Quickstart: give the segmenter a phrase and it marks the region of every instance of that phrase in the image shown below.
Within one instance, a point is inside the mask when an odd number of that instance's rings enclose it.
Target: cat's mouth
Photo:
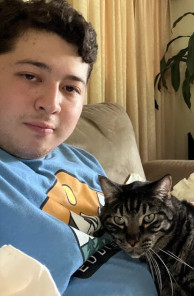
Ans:
[[[133,258],[139,258],[145,254],[145,251],[144,250],[140,250],[136,248],[126,247],[122,247],[124,246],[120,247]]]
[[[143,251],[132,250],[127,252],[132,258],[140,259],[139,258],[145,255],[145,252]]]
[[[136,258],[137,259],[141,257],[142,255],[135,253],[137,252],[132,252],[130,253],[129,253],[132,258]]]
[[[117,239],[116,238],[116,242],[119,247],[127,253],[133,258],[139,258],[143,256],[147,253],[148,250],[152,248],[152,245],[150,241],[149,242],[145,241],[139,241],[133,246],[125,240]]]

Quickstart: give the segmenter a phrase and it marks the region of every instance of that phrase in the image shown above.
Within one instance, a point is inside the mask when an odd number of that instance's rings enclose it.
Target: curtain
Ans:
[[[97,33],[99,48],[98,58],[89,82],[87,95],[85,103],[114,102],[119,104],[124,107],[132,122],[134,129],[141,158],[143,162],[154,159],[164,157],[164,150],[165,146],[163,138],[165,132],[164,121],[163,99],[161,94],[156,94],[160,108],[159,112],[155,109],[154,100],[155,96],[154,91],[154,77],[159,71],[159,62],[165,50],[165,45],[169,39],[170,29],[170,0],[67,0],[73,7],[82,13],[85,18],[92,23]]]

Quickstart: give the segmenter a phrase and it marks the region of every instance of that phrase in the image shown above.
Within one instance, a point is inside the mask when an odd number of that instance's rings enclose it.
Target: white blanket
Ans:
[[[5,296],[42,296],[44,295],[49,296],[58,296],[60,295],[52,278],[50,273],[47,268],[37,261],[31,257],[27,255],[10,245],[6,245],[0,248],[0,295]]]
[[[186,199],[187,201],[194,202],[194,173],[192,173],[187,180],[186,178],[185,178],[178,182],[174,187],[172,193],[175,196],[179,199],[182,200],[182,199]]]

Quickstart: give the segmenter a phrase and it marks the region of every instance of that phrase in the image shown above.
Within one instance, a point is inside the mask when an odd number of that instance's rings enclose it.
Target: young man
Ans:
[[[99,163],[88,153],[67,145],[63,143],[73,131],[80,116],[87,84],[97,53],[96,35],[91,25],[84,20],[65,0],[34,0],[26,2],[19,0],[1,0],[0,5],[0,147],[0,246],[10,244],[46,265],[50,271],[61,295],[88,295],[149,296],[156,295],[155,288],[146,267],[135,260],[131,259],[117,248],[106,235],[100,238],[94,238],[93,233],[99,226],[98,212],[104,201],[98,181],[98,175],[105,175]]]

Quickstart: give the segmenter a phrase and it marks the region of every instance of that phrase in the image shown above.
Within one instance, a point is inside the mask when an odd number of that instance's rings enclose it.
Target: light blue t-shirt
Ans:
[[[62,144],[51,153],[42,159],[32,160],[19,159],[0,149],[0,247],[6,244],[10,244],[41,262],[49,269],[61,295],[70,296],[102,296],[157,296],[153,281],[147,267],[137,260],[132,259],[117,247],[107,235],[96,239],[93,234],[100,226],[98,215],[101,207],[104,203],[104,198],[98,182],[98,175],[106,175],[96,159],[90,154],[80,149],[68,145]]]

